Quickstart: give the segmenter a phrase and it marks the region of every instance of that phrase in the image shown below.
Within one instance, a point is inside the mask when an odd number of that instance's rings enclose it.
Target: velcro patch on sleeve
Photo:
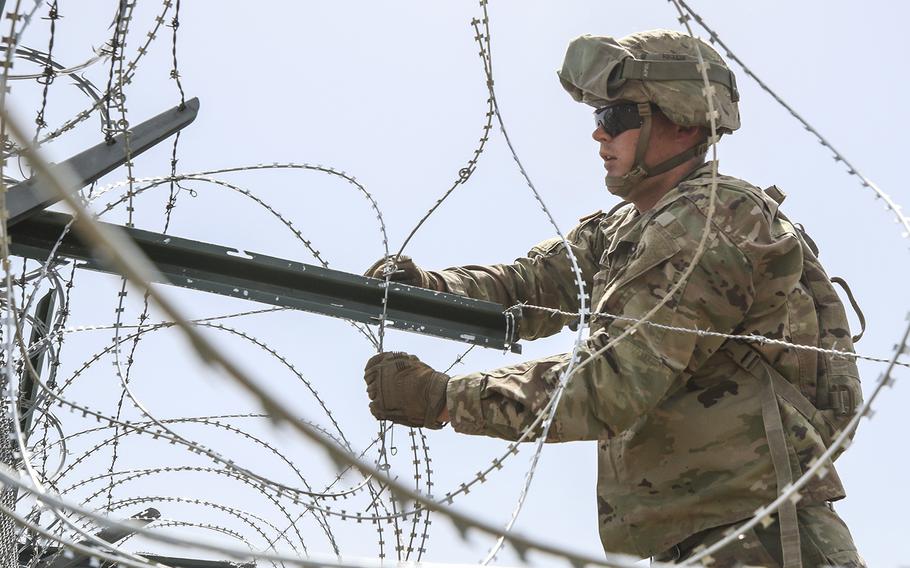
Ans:
[[[588,215],[584,216],[579,219],[579,223],[583,223],[596,217],[603,214],[603,210],[600,209]]]

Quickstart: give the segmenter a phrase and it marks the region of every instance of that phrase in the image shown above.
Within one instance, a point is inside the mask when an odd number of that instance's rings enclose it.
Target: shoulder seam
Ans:
[[[720,235],[723,235],[724,239],[733,246],[749,266],[751,271],[754,272],[755,268],[752,261],[732,236],[725,231],[716,223],[716,219],[711,219],[711,227],[716,230]],[[682,199],[675,199],[666,205],[662,210],[664,210],[669,206],[678,202],[684,201],[686,207],[690,207],[702,217],[706,222],[708,219],[704,211],[700,208],[696,202],[686,195],[682,195]],[[648,221],[648,224],[654,221],[654,217]],[[700,239],[701,234],[697,235]]]

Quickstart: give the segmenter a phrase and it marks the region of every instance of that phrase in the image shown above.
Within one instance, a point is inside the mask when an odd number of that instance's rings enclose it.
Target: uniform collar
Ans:
[[[708,161],[693,170],[664,195],[657,203],[644,214],[647,216],[658,211],[669,203],[679,198],[683,193],[684,189],[688,182],[699,180],[709,180],[718,161]],[[719,171],[716,176],[721,177]]]
[[[677,184],[678,185],[691,180],[711,176],[712,171],[714,166],[718,164],[716,160],[707,161],[694,169]]]
[[[648,211],[641,213],[633,206],[616,218],[611,245],[607,248],[612,252],[620,242],[634,243],[638,241],[641,229],[652,216],[657,213],[666,205],[677,199],[682,195],[681,188],[688,182],[701,179],[710,179],[716,161],[708,161],[694,169],[681,180],[675,187],[671,189]]]

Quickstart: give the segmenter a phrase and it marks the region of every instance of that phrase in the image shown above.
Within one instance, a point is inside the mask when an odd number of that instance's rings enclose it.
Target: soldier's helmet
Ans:
[[[734,75],[722,58],[709,44],[688,35],[669,30],[651,30],[632,34],[619,39],[587,35],[576,38],[569,45],[562,68],[558,73],[561,83],[574,99],[597,108],[622,100],[638,103],[654,103],[673,122],[682,126],[709,126],[708,109],[702,73],[698,65],[697,48],[706,62],[708,76],[714,91],[714,104],[718,134],[729,133],[740,127],[740,121],[737,103],[739,98]]]

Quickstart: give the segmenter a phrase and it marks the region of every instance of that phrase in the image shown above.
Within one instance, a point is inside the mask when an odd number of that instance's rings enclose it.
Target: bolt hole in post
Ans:
[[[246,259],[251,261],[254,257],[245,251],[239,250],[229,250],[225,252],[230,256]]]

